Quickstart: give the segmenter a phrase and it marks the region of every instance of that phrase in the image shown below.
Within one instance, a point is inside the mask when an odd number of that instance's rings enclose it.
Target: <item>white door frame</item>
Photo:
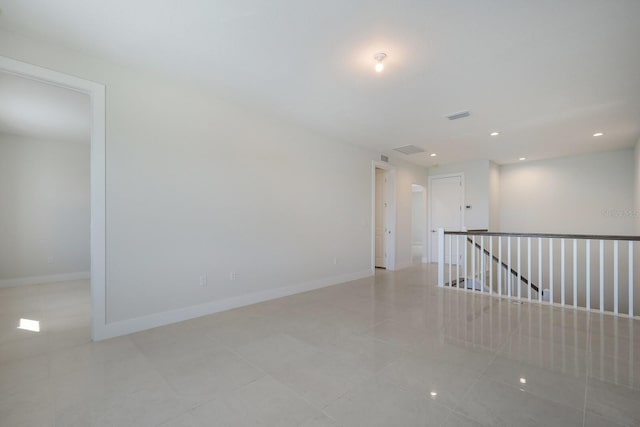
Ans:
[[[386,246],[387,258],[386,262],[388,270],[395,270],[396,262],[396,190],[395,181],[396,183],[396,171],[395,167],[387,163],[373,160],[371,172],[371,193],[372,197],[371,210],[371,272],[375,272],[375,232],[376,184],[376,168],[384,169],[387,173],[388,181],[387,193],[389,202],[389,207],[388,214],[386,219],[388,226],[389,233],[386,240]]]
[[[89,95],[91,103],[91,117],[92,121],[91,130],[90,171],[91,223],[90,235],[91,265],[91,334],[93,340],[99,340],[106,337],[106,304],[105,300],[106,288],[106,237],[105,233],[106,215],[105,189],[106,183],[105,152],[105,116],[106,110],[104,85],[41,67],[0,56],[0,71],[7,73],[69,89]]]
[[[431,230],[433,229],[432,220],[432,212],[433,204],[432,197],[433,193],[432,188],[432,183],[434,179],[438,179],[456,177],[460,177],[461,181],[462,202],[460,230],[463,230],[465,222],[465,188],[464,172],[456,173],[428,176],[428,227],[427,231],[428,239],[427,243],[428,247],[428,262],[435,258],[432,253],[432,239],[437,238]]]

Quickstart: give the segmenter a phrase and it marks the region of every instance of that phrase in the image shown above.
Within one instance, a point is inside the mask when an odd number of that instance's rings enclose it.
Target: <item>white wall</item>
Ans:
[[[107,89],[106,134],[107,323],[125,324],[119,331],[130,331],[128,320],[150,315],[146,327],[209,310],[207,304],[255,295],[267,297],[282,288],[299,289],[327,284],[371,274],[371,167],[378,154],[355,146],[337,142],[294,125],[220,100],[205,88],[144,72],[128,69],[4,33],[0,35],[0,54],[105,84]],[[411,244],[411,184],[425,179],[424,169],[393,161],[397,168],[397,265],[410,264]],[[200,275],[208,275],[208,287],[199,286]],[[183,310],[200,305],[204,310]],[[177,314],[170,316],[157,315],[169,311]],[[230,280],[230,272],[235,272],[236,280]]]
[[[465,205],[471,205],[471,209],[464,209],[464,226],[468,229],[488,229],[490,225],[490,217],[489,213],[490,201],[490,189],[489,178],[490,162],[487,160],[476,160],[466,162],[429,168],[428,173],[429,176],[458,173],[460,172],[464,173]]]
[[[4,134],[0,134],[0,198],[2,205],[0,212],[0,284],[34,283],[52,276],[88,272],[90,268],[89,231],[90,220],[89,175],[89,144],[39,140]]]
[[[511,232],[531,232],[597,234],[635,234],[635,220],[631,214],[633,209],[634,175],[634,153],[629,149],[618,151],[597,153],[571,157],[514,164],[502,166],[500,172],[500,231]]]

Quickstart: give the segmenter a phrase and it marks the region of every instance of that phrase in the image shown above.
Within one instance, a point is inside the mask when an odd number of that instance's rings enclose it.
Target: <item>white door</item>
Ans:
[[[461,231],[463,224],[463,210],[464,199],[462,183],[462,176],[458,175],[457,176],[437,177],[432,177],[430,183],[430,216],[431,220],[430,241],[430,258],[431,262],[437,262],[438,255],[437,250],[437,242],[438,244],[437,232],[438,228],[443,228],[447,231]],[[448,250],[445,250],[445,259],[448,263]]]
[[[375,267],[387,268],[387,255],[386,251],[387,245],[387,237],[388,229],[387,225],[388,211],[388,194],[387,187],[388,179],[386,171],[382,169],[376,168],[375,193]]]

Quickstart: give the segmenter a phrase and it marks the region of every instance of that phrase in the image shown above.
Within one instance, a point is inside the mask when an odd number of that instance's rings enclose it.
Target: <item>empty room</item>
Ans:
[[[0,426],[599,426],[640,426],[640,112],[640,2],[634,0],[354,1],[86,1],[0,1]]]

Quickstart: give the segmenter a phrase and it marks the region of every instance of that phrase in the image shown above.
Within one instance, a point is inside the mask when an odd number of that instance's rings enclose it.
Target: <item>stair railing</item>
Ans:
[[[501,233],[482,231],[455,232],[438,229],[438,286],[443,287],[454,287],[472,290],[497,296],[578,308],[634,317],[634,309],[640,302],[634,279],[635,266],[639,261],[634,254],[634,247],[640,236],[583,235],[528,233]],[[597,249],[592,251],[592,243],[598,244]],[[445,269],[449,280],[445,283]]]

